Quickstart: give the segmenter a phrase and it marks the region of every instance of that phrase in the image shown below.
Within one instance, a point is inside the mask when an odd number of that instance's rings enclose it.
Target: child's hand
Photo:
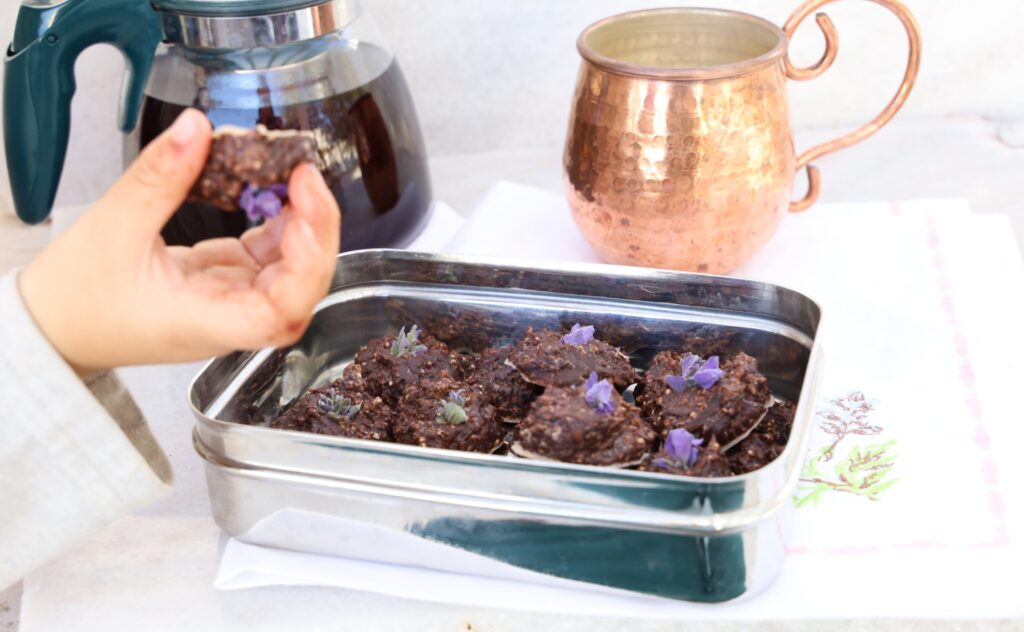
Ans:
[[[307,328],[314,307],[329,289],[339,245],[340,210],[317,170],[306,164],[294,170],[289,183],[290,202],[281,215],[237,239],[214,239],[190,248],[166,246],[159,232],[183,201],[203,167],[212,141],[209,121],[198,111],[188,110],[166,132],[150,144],[120,180],[76,224],[52,244],[20,276],[20,291],[29,310],[51,343],[78,372],[90,372],[124,365],[192,361],[236,350],[285,345],[295,342]]]

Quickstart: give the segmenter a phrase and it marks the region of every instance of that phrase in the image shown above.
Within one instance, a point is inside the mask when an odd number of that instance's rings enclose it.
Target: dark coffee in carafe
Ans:
[[[227,124],[251,129],[260,123],[270,129],[313,130],[318,147],[319,168],[342,209],[342,250],[404,246],[416,236],[426,220],[432,197],[424,145],[408,90],[398,65],[389,58],[381,73],[366,83],[324,98],[293,102],[287,96],[296,92],[315,94],[322,79],[314,77],[298,89],[235,79],[235,75],[226,75],[233,85],[211,80],[206,90],[199,91],[190,103],[175,103],[147,94],[142,108],[137,141],[142,147],[167,128],[186,107],[196,107],[206,113],[215,127]],[[202,204],[186,203],[162,230],[165,241],[172,245],[192,245],[205,239],[239,236],[251,226],[243,212],[227,213]],[[380,60],[385,53],[360,44],[365,59]],[[236,107],[240,103],[252,103],[253,107]],[[244,100],[238,93],[248,90]]]

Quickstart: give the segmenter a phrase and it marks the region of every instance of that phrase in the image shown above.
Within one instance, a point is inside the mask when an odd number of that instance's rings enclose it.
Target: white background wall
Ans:
[[[681,4],[664,0],[364,0],[392,45],[411,85],[431,155],[560,146],[564,139],[570,97],[578,62],[574,39],[587,24],[606,15],[639,8]],[[1024,119],[1024,3],[1013,0],[905,0],[920,21],[924,40],[923,64],[917,86],[901,117],[967,115],[1007,121]],[[902,76],[906,45],[901,25],[883,9],[867,1],[847,0],[827,8],[840,33],[840,55],[828,75],[816,81],[792,86],[793,122],[800,129],[849,126],[870,119],[887,102]],[[72,138],[58,204],[92,200],[115,179],[121,167],[121,142],[114,126],[123,66],[118,52],[99,46],[81,57],[77,69],[79,91],[73,106]],[[782,24],[797,0],[702,0],[695,4],[733,8],[758,14]],[[820,56],[822,39],[812,19],[808,19],[794,42],[794,59],[803,65]],[[13,0],[0,0],[0,36],[7,46],[18,6]],[[6,170],[0,158],[0,198],[4,197]]]

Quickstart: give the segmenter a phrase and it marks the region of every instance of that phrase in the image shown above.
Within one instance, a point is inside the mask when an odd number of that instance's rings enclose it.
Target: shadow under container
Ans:
[[[204,459],[214,518],[225,532],[249,544],[501,577],[524,569],[549,576],[680,600],[719,602],[759,592],[780,573],[793,512],[792,497],[805,452],[821,368],[818,305],[797,292],[764,283],[696,274],[599,265],[557,265],[376,250],[340,255],[333,286],[303,339],[292,348],[237,353],[212,361],[196,378],[188,394],[196,417],[195,448]],[[660,350],[678,349],[685,337],[715,338],[756,357],[775,395],[796,402],[796,417],[788,445],[778,459],[756,472],[728,478],[699,478],[485,455],[276,430],[264,427],[304,391],[336,379],[362,343],[414,323],[459,350],[515,342],[530,327],[567,328],[577,321],[595,325],[600,338],[621,347],[642,370]],[[384,540],[423,548],[434,554],[419,559],[398,558]]]

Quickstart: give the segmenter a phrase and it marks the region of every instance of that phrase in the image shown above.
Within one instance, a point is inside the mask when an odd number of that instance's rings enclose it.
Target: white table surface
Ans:
[[[61,573],[41,571],[44,582],[73,582],[84,575],[90,578],[90,589],[63,604],[88,629],[121,625],[128,629],[182,629],[255,629],[278,618],[281,612],[289,613],[289,627],[348,630],[619,630],[627,622],[577,617],[558,617],[422,603],[354,591],[320,588],[275,588],[217,593],[211,586],[223,539],[210,517],[201,462],[191,448],[191,418],[184,401],[185,387],[200,365],[137,368],[122,372],[175,466],[177,482],[173,495],[145,511],[123,518],[61,561]],[[1014,220],[1019,243],[1024,242],[1024,187],[1019,179],[1024,170],[1024,150],[1011,148],[1015,128],[1005,128],[1000,140],[998,125],[972,120],[945,120],[896,124],[870,143],[822,163],[825,201],[951,196],[968,197],[977,212],[1007,212]],[[507,179],[556,190],[560,189],[560,152],[555,148],[506,154],[443,157],[432,160],[436,197],[465,212],[496,179]],[[850,622],[753,623],[740,625],[724,622],[630,622],[628,628],[640,630],[733,630],[737,629],[856,630],[1024,630],[1024,622],[949,623],[897,621],[858,621]],[[0,271],[25,260],[46,242],[45,228],[28,229],[9,222],[0,224]],[[125,553],[130,538],[156,538],[166,541],[165,555],[158,559],[135,559]],[[18,630],[19,588],[0,594],[0,630]],[[132,591],[112,593],[113,576],[127,573],[139,576]],[[36,614],[26,610],[25,629],[31,629]],[[807,135],[826,138],[831,132]],[[164,610],[149,605],[156,601],[163,605]],[[98,548],[107,554],[95,556]]]

